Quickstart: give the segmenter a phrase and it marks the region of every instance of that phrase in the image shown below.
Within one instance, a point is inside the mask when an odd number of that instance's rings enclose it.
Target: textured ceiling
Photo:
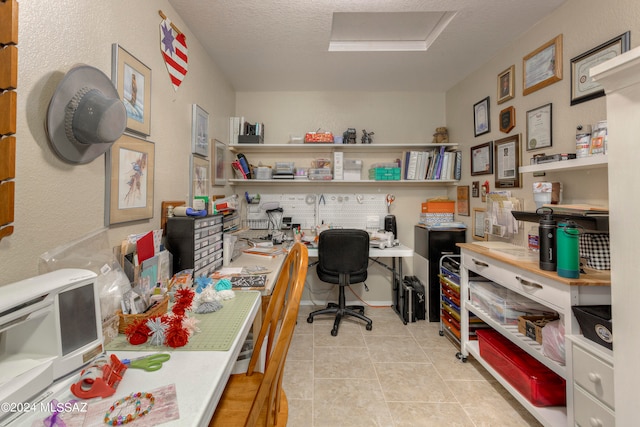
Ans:
[[[566,0],[300,0],[296,1],[278,0],[168,0],[228,79],[237,91],[446,91],[479,67],[512,41],[562,4]],[[328,52],[334,12],[420,12],[424,11],[454,12],[455,16],[426,52]]]

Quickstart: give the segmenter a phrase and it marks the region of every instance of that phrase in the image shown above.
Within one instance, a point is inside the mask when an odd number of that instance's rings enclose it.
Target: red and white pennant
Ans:
[[[161,50],[163,58],[166,64],[169,75],[175,91],[177,90],[187,73],[188,69],[188,57],[187,52],[186,37],[183,33],[176,30],[169,19],[164,19],[160,24]]]

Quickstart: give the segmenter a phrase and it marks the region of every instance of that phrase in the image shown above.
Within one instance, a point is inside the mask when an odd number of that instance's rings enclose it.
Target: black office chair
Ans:
[[[337,336],[338,328],[342,317],[348,315],[367,321],[366,330],[372,330],[372,321],[364,315],[364,305],[355,305],[345,306],[345,287],[353,283],[365,282],[367,275],[369,248],[369,235],[366,231],[354,229],[331,229],[322,232],[319,237],[318,248],[318,256],[319,260],[316,269],[319,279],[325,282],[340,285],[338,305],[330,302],[326,308],[310,313],[307,319],[308,323],[312,323],[316,315],[329,314],[336,314],[331,336]]]

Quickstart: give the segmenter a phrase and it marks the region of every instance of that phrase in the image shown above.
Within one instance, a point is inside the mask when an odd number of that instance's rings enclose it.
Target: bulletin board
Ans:
[[[384,228],[384,218],[388,212],[386,201],[386,194],[340,193],[323,194],[311,193],[307,194],[261,194],[259,203],[247,204],[245,226],[254,229],[268,229],[269,220],[266,211],[275,207],[283,208],[283,217],[291,217],[291,224],[300,224],[302,229],[310,229],[323,224],[340,228],[353,228],[374,231]]]

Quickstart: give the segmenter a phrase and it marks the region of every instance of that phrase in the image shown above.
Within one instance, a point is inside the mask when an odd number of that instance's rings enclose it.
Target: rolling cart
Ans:
[[[440,315],[439,336],[445,336],[449,339],[460,349],[461,345],[461,319],[460,272],[460,255],[445,255],[440,258],[439,265],[440,299]],[[482,320],[470,313],[469,324],[469,339],[477,339],[476,334],[477,329],[489,327]],[[459,350],[455,356],[464,362],[466,359]],[[479,275],[478,280],[484,280]]]

